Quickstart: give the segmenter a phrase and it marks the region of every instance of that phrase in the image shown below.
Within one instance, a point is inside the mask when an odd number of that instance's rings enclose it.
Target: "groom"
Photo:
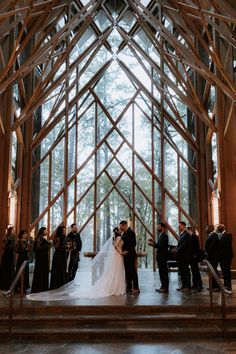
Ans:
[[[122,241],[123,239],[123,245],[122,249],[124,257],[124,262],[126,278],[126,293],[129,294],[136,294],[140,293],[138,281],[138,278],[136,266],[135,267],[137,257],[135,248],[136,246],[136,237],[135,233],[128,225],[127,221],[125,220],[124,220],[119,223],[120,230],[123,232]]]

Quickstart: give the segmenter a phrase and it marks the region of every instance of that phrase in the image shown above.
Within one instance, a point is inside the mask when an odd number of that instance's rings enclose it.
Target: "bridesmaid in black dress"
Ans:
[[[29,260],[29,254],[30,246],[28,236],[28,232],[25,230],[21,230],[18,236],[18,241],[16,247],[16,252],[18,255],[16,266],[16,275],[24,261]],[[25,291],[30,288],[29,283],[29,266],[28,264],[25,268],[24,275],[24,291]],[[20,290],[20,284],[21,286],[20,280],[17,287],[17,290]]]
[[[4,240],[4,249],[0,270],[0,289],[3,290],[7,290],[9,289],[14,278],[15,270],[15,228],[12,226],[8,228],[7,232],[6,237]]]
[[[47,228],[43,227],[41,227],[35,240],[33,248],[35,255],[35,263],[33,279],[31,291],[33,293],[44,291],[48,290],[49,280],[49,251],[51,244],[47,241],[47,237],[48,233]]]
[[[63,226],[59,226],[56,232],[55,238],[54,238],[53,242],[55,247],[55,251],[53,257],[52,263],[51,276],[50,289],[56,289],[60,287],[66,283],[66,245],[65,241],[66,233],[66,228]]]

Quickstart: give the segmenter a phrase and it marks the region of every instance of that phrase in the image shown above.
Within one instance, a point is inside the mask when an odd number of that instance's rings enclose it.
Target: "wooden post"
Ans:
[[[225,224],[227,230],[233,234],[233,248],[234,252],[233,267],[234,269],[236,266],[236,225],[235,221],[236,211],[236,206],[235,202],[236,198],[236,162],[235,158],[236,146],[236,116],[235,103],[232,107],[232,101],[228,98],[220,87],[217,87],[217,108],[218,138],[218,187],[220,198],[220,222]],[[226,42],[220,38],[216,32],[215,37],[216,44],[222,63],[226,57],[226,53],[229,49],[230,54],[226,63],[225,64],[225,70],[229,77],[231,77],[233,82],[233,56],[232,47],[229,47]],[[216,69],[216,74],[222,79],[221,73]],[[222,26],[221,22],[218,26]]]
[[[0,255],[3,247],[3,240],[9,220],[9,194],[11,190],[11,157],[12,137],[11,126],[13,121],[12,96],[12,85],[10,85],[6,91],[0,95],[0,162],[0,199],[1,203],[0,214]],[[2,53],[2,57],[0,61],[0,71],[3,70],[4,65],[8,60],[11,54],[12,49],[14,44],[14,31],[12,30],[7,38],[1,46]],[[9,23],[12,21],[9,19]],[[9,71],[9,76],[11,73]]]
[[[197,156],[197,166],[198,176],[197,185],[198,207],[199,213],[198,218],[199,222],[199,237],[201,245],[204,246],[205,244],[206,234],[205,230],[208,223],[210,223],[208,217],[208,202],[209,198],[208,193],[208,183],[207,166],[208,162],[206,158],[206,143],[207,127],[204,122],[197,118],[196,129],[196,133],[199,149]],[[194,77],[196,90],[198,94],[199,99],[202,100],[203,98],[204,90],[206,82],[197,72]],[[205,55],[201,46],[198,42],[197,45],[199,54],[205,63],[208,59]]]
[[[32,161],[32,151],[31,146],[33,134],[33,123],[34,119],[33,114],[30,120],[29,118],[24,124],[24,137],[25,147],[23,155],[22,168],[22,184],[21,203],[20,224],[22,229],[28,229],[31,222],[31,191],[32,175],[31,171]],[[26,100],[30,98],[32,94],[34,87],[34,70],[24,79],[24,84],[26,96]],[[33,40],[31,39],[29,43],[26,47],[24,54],[25,59],[30,56],[33,50]]]

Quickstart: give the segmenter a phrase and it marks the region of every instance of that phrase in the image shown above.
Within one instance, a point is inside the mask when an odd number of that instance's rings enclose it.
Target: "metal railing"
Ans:
[[[215,270],[211,264],[208,260],[204,260],[203,263],[207,266],[209,278],[209,285],[210,305],[210,309],[212,313],[213,311],[213,277],[216,282],[219,288],[219,290],[221,294],[221,314],[222,320],[223,334],[225,337],[225,329],[226,309],[226,304],[225,297],[226,295],[230,296],[232,295],[232,291],[227,290],[223,285],[218,275]]]
[[[9,322],[8,320],[9,326],[9,336],[11,336],[12,330],[12,326],[13,308],[14,304],[13,300],[15,288],[17,287],[19,281],[20,279],[20,291],[21,307],[23,307],[24,287],[24,279],[25,269],[28,264],[29,264],[29,260],[27,260],[22,263],[22,264],[13,281],[8,291],[3,292],[3,294],[4,296],[9,298]]]
[[[226,305],[225,296],[228,295],[228,296],[232,295],[232,291],[228,291],[223,285],[217,273],[208,260],[204,260],[203,263],[207,266],[209,278],[209,283],[210,305],[210,309],[213,313],[213,284],[212,280],[214,278],[218,286],[221,293],[221,312],[223,333],[225,337],[225,329],[226,309]],[[9,298],[9,334],[11,337],[12,329],[13,308],[14,306],[13,297],[15,289],[20,279],[20,292],[21,306],[23,309],[24,287],[24,275],[26,266],[29,264],[29,260],[25,260],[22,264],[11,285],[8,291],[3,292],[4,296]]]

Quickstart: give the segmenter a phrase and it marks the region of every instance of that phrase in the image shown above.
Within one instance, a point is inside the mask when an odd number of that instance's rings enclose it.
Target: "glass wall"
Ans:
[[[34,115],[34,126],[31,213],[31,229],[47,224],[51,234],[61,222],[66,222],[68,229],[72,222],[78,223],[83,242],[83,251],[99,250],[112,233],[112,229],[123,219],[128,219],[137,234],[137,250],[147,251],[147,257],[141,262],[143,267],[153,268],[153,250],[146,245],[149,237],[155,238],[157,233],[157,222],[167,221],[170,243],[175,246],[178,232],[178,221],[183,220],[198,228],[195,116],[187,104],[183,84],[174,91],[173,87],[177,82],[174,69],[164,57],[161,48],[165,47],[165,40],[158,31],[152,36],[145,26],[140,28],[130,8],[123,2],[118,2],[116,10],[108,0],[97,12],[92,22],[81,32],[76,26],[64,44],[68,57],[59,66],[56,57],[51,60],[50,65],[42,64],[39,68],[42,76],[52,75],[53,79],[49,86],[44,102]],[[166,17],[163,21],[166,31],[173,33],[174,29],[171,20]],[[59,31],[67,23],[68,19],[64,14],[55,30]],[[167,50],[175,56],[175,49],[169,46]],[[187,81],[186,74],[182,71],[182,80]],[[160,8],[156,6],[155,11],[158,18]],[[86,266],[86,260],[82,258],[81,266]],[[72,15],[76,16],[75,7]],[[52,70],[58,65],[57,71]]]

